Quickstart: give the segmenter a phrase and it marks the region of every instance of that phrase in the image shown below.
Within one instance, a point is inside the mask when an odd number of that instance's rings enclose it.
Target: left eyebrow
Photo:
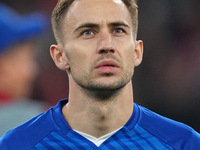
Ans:
[[[123,22],[119,21],[117,22],[113,22],[109,24],[109,26],[114,27],[123,26],[129,28],[131,27],[127,24]]]

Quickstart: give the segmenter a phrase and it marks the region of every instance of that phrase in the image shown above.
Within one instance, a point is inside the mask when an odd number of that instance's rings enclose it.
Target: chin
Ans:
[[[88,85],[88,89],[96,91],[113,91],[118,90],[124,87],[129,81],[124,82],[120,81],[116,82],[104,83],[100,82],[102,83],[96,83],[90,84]]]

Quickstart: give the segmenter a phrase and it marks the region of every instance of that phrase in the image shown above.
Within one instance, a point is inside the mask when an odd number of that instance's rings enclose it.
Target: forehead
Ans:
[[[75,0],[70,7],[67,13],[65,14],[64,19],[64,25],[68,25],[73,24],[73,26],[77,26],[80,24],[89,22],[93,23],[104,22],[110,22],[121,21],[126,22],[131,25],[131,19],[130,14],[127,8],[124,3],[120,0]]]

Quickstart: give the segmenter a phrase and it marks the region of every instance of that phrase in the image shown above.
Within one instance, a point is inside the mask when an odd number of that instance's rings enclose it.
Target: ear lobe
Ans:
[[[50,54],[54,62],[58,68],[64,71],[68,70],[69,68],[68,61],[66,56],[62,47],[63,46],[59,44],[57,45],[51,45],[50,50]]]
[[[135,67],[139,66],[142,61],[143,55],[143,41],[139,40],[140,41],[136,41],[135,44],[134,59],[134,65]]]

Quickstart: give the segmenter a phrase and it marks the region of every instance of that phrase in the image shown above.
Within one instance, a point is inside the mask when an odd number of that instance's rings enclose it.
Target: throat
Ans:
[[[108,101],[107,102],[114,100],[119,94],[121,90],[119,89],[100,89],[96,90],[94,89],[92,90],[87,90],[87,95],[89,98],[90,99],[94,101],[104,102]]]
[[[88,90],[84,89],[84,91],[82,90],[77,94],[69,95],[69,100],[68,104],[64,106],[63,110],[63,114],[66,120],[72,129],[80,131],[88,134],[98,138],[122,127],[125,125],[131,116],[133,112],[133,100],[132,89],[127,87],[130,90],[124,89],[114,90],[110,90],[104,91],[100,90],[96,91],[92,90]]]

